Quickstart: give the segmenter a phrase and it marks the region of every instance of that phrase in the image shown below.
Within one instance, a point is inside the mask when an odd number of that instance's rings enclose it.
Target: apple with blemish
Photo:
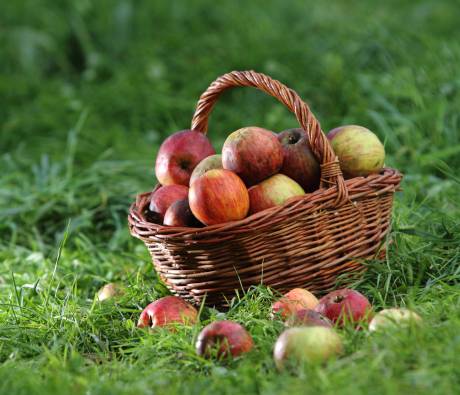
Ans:
[[[321,298],[315,310],[329,319],[334,323],[342,326],[349,322],[358,326],[360,322],[367,321],[371,318],[372,312],[372,306],[366,297],[356,290],[348,289],[340,289],[330,293]]]
[[[279,315],[282,319],[286,319],[298,311],[306,308],[309,309],[313,309],[317,306],[319,302],[315,295],[305,289],[299,288],[294,288],[285,294],[278,300],[272,304],[272,316]]]
[[[196,350],[198,355],[209,358],[214,356],[218,358],[236,357],[248,352],[253,348],[253,340],[251,336],[243,326],[235,322],[226,320],[213,322],[205,327],[200,333],[196,342]]]
[[[274,358],[276,366],[280,370],[305,364],[315,364],[322,363],[342,353],[343,349],[341,338],[333,329],[320,326],[312,326],[310,327],[296,327],[287,329],[280,335],[275,344],[274,351]]]
[[[151,303],[143,310],[138,321],[137,325],[139,328],[150,327],[159,327],[175,325],[177,324],[192,325],[196,323],[198,316],[197,310],[191,305],[179,297],[175,296],[166,296]]]
[[[268,130],[258,127],[253,126],[240,129],[230,134],[224,143],[222,150],[222,161],[224,169],[232,171],[238,175],[243,180],[247,186],[252,186],[273,175],[279,172],[283,163],[283,153],[281,144],[274,133]]]
[[[249,213],[253,214],[274,206],[281,205],[291,198],[304,195],[306,193],[299,184],[285,175],[281,174],[276,174],[256,185],[249,188],[250,208]]]
[[[278,135],[278,140],[281,142],[283,150],[283,164],[280,173],[286,175],[298,183],[305,191],[310,192],[318,189],[320,181],[320,166],[318,161],[312,151],[308,139],[307,133],[301,128],[294,128],[282,131]]]
[[[186,227],[199,227],[201,226],[200,222],[196,219],[191,211],[188,200],[187,198],[175,202],[169,207],[164,216],[163,224],[167,226]]]
[[[222,155],[218,154],[214,154],[205,158],[196,166],[191,175],[190,181],[190,185],[198,178],[200,177],[208,171],[214,169],[223,169],[222,160]]]
[[[339,160],[342,171],[347,178],[351,178],[361,176],[367,176],[371,174],[379,173],[383,167],[385,158],[385,153],[384,146],[373,132],[366,128],[355,125],[348,125],[336,128],[330,131],[327,135],[333,149]]]
[[[177,201],[185,199],[188,197],[189,187],[182,185],[165,185],[167,186],[162,186],[152,193],[149,208],[149,210],[159,215],[162,220],[166,212],[171,205]]]
[[[189,190],[189,202],[192,213],[199,221],[207,225],[213,225],[242,219],[246,217],[249,209],[249,195],[246,187],[242,180],[234,173],[228,170],[222,169],[214,169],[208,171],[203,175],[194,181]]]
[[[171,135],[161,145],[156,159],[155,172],[158,181],[163,185],[167,185],[178,184],[188,186],[191,175],[197,164],[203,159],[211,155],[215,154],[215,151],[205,134],[194,130],[182,130]]]

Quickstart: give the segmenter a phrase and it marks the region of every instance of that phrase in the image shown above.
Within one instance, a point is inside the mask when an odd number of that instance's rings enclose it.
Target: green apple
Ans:
[[[398,327],[406,327],[414,324],[418,324],[422,322],[421,317],[416,313],[408,309],[402,308],[392,308],[388,309],[385,309],[376,314],[371,321],[369,325],[369,331],[375,331]]]
[[[341,338],[333,329],[321,326],[312,326],[310,327],[295,327],[287,329],[280,335],[276,342],[274,349],[274,358],[276,366],[280,371],[291,363],[297,365],[311,363],[320,363],[340,354],[343,349]]]
[[[327,136],[331,143],[333,149],[339,160],[341,169],[346,177],[351,178],[361,176],[365,176],[380,172],[384,164],[385,154],[384,146],[375,134],[368,129],[357,125],[349,125],[332,129]]]

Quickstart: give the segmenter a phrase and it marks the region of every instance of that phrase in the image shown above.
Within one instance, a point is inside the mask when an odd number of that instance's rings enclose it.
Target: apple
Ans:
[[[339,160],[341,169],[346,177],[351,178],[361,176],[365,176],[380,172],[384,164],[385,154],[384,146],[375,134],[368,129],[357,125],[348,125],[331,130],[327,136],[330,141],[332,147]]]
[[[321,298],[315,310],[329,319],[334,323],[337,323],[342,326],[349,322],[357,324],[362,321],[369,319],[372,311],[372,307],[367,298],[356,290],[348,289],[341,289],[332,292]]]
[[[249,186],[254,185],[271,176],[279,172],[283,163],[283,152],[281,144],[274,133],[268,130],[253,126],[240,129],[230,134],[224,143],[222,150],[222,161],[224,169],[230,170],[234,172]]]
[[[174,202],[187,198],[189,190],[189,188],[183,185],[167,185],[159,188],[154,192],[152,193],[149,207],[149,211],[157,213],[160,217],[160,219],[163,219],[165,214],[168,209]]]
[[[115,283],[108,283],[103,286],[97,293],[97,298],[100,302],[111,299],[119,297],[124,295],[125,291],[124,287],[122,285]]]
[[[234,173],[228,170],[222,169],[214,169],[209,171],[194,181],[189,190],[189,202],[191,210],[195,217],[201,222],[207,225],[213,225],[241,219],[245,218],[249,209],[249,197],[247,189],[242,180]]]
[[[299,184],[285,175],[281,174],[276,174],[256,185],[249,188],[250,208],[249,213],[253,214],[274,206],[281,205],[293,197],[304,195],[306,193]]]
[[[160,184],[165,185],[179,184],[188,186],[191,174],[197,164],[206,157],[215,154],[215,151],[205,134],[192,130],[182,130],[171,135],[161,145],[156,159],[155,172],[157,178]]]
[[[278,135],[278,140],[281,142],[283,150],[283,164],[280,173],[285,174],[299,184],[305,191],[310,192],[318,189],[320,181],[320,166],[318,161],[311,150],[307,133],[301,128],[295,128],[282,131]]]
[[[277,369],[282,370],[290,365],[293,366],[310,363],[319,363],[324,362],[330,358],[339,355],[343,350],[342,342],[340,337],[333,329],[320,326],[314,326],[310,327],[296,327],[287,329],[280,335],[275,344],[274,351],[274,358]]]
[[[198,315],[197,310],[191,305],[179,297],[175,296],[166,296],[151,303],[143,310],[138,321],[137,325],[139,328],[150,327],[159,327],[168,326],[174,324],[185,324],[192,325],[196,323]]]
[[[250,351],[253,347],[253,339],[246,329],[236,322],[224,320],[225,321],[215,321],[203,328],[203,329],[198,336],[196,343],[196,348],[197,354],[208,358],[215,355],[217,358],[236,357],[242,354]]]
[[[317,298],[310,292],[304,289],[300,288],[294,288],[284,295],[278,300],[272,304],[272,316],[279,315],[282,319],[286,319],[290,316],[294,314],[298,311],[306,308],[309,309],[313,309],[317,306],[319,302]]]
[[[214,169],[223,169],[222,160],[222,155],[216,154],[207,157],[202,160],[195,168],[192,173],[190,179],[190,186],[194,180],[198,178],[208,171]]]
[[[289,327],[300,326],[322,326],[332,328],[333,325],[331,321],[316,311],[308,308],[305,308],[298,310],[292,315],[288,319],[285,324],[285,325]]]
[[[164,216],[163,224],[167,226],[186,227],[200,227],[199,221],[194,217],[189,205],[188,198],[174,202],[170,207],[169,207]]]
[[[375,315],[372,319],[369,325],[369,330],[374,331],[391,328],[400,327],[406,327],[412,324],[419,324],[422,320],[420,316],[416,313],[408,309],[402,308],[391,308],[382,310]]]

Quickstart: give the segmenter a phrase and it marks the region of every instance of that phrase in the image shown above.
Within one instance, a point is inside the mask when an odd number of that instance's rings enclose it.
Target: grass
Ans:
[[[460,60],[459,5],[454,1],[281,2],[272,0],[218,4],[205,0],[189,2],[107,1],[52,2],[52,0],[5,2],[0,17],[0,272],[0,394],[107,394],[298,393],[393,394],[397,393],[456,394],[460,381],[458,358],[460,351],[460,207],[458,201],[460,189],[460,80],[457,73]],[[344,356],[325,365],[300,366],[294,373],[276,373],[271,355],[274,342],[283,326],[267,318],[274,293],[260,285],[237,297],[229,312],[203,309],[200,325],[179,330],[174,335],[162,330],[151,334],[134,328],[141,307],[168,292],[153,272],[146,248],[127,233],[126,212],[136,193],[148,190],[154,185],[153,163],[159,144],[172,131],[188,127],[197,97],[215,77],[232,69],[253,69],[270,74],[290,86],[309,102],[326,130],[346,122],[367,125],[385,141],[388,164],[404,172],[403,192],[397,195],[391,236],[395,241],[385,261],[368,261],[368,272],[353,285],[368,296],[377,308],[399,305],[413,307],[424,319],[425,325],[417,330],[371,335],[346,328],[342,333],[346,350]],[[277,130],[295,126],[295,119],[275,101],[253,90],[241,89],[222,96],[211,118],[210,136],[218,149],[229,132],[250,123]],[[226,363],[202,360],[194,354],[194,341],[200,328],[210,320],[226,317],[244,323],[255,339],[256,349],[245,358]],[[102,285],[113,280],[126,285],[127,294],[117,302],[97,303],[94,296]]]

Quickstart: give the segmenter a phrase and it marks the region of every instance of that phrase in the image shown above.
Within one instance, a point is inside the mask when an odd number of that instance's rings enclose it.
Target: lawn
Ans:
[[[27,0],[2,4],[0,27],[0,394],[256,394],[455,394],[460,384],[460,207],[460,29],[460,4],[456,1],[291,1],[213,2],[208,0],[182,1],[78,1]],[[373,129],[385,143],[388,165],[404,172],[403,191],[396,194],[391,237],[394,241],[385,260],[366,261],[367,272],[352,285],[367,296],[377,308],[406,305],[421,314],[425,324],[417,330],[397,330],[370,336],[367,331],[341,330],[345,343],[345,355],[324,365],[299,366],[294,372],[277,373],[272,358],[273,345],[283,325],[268,318],[274,292],[260,285],[239,296],[227,312],[204,308],[200,325],[184,328],[173,334],[163,329],[152,333],[135,328],[138,316],[144,305],[168,292],[153,271],[146,247],[127,232],[127,210],[137,193],[150,190],[156,182],[153,169],[156,152],[162,140],[172,132],[189,127],[197,98],[213,79],[227,71],[253,69],[273,76],[297,91],[309,103],[325,131],[342,124],[356,123]],[[295,118],[276,101],[248,87],[223,95],[213,114],[209,134],[218,150],[229,132],[247,125],[259,125],[276,131],[296,126]],[[244,324],[254,337],[256,348],[248,356],[229,362],[215,362],[196,357],[193,344],[201,327],[209,321],[226,317]],[[94,299],[98,288],[114,280],[128,287],[125,296],[115,302],[99,303]]]

